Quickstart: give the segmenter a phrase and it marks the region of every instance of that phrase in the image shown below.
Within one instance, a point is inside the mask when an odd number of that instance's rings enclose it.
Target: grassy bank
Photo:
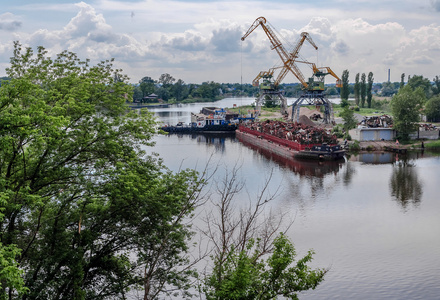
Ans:
[[[424,144],[425,148],[432,149],[440,149],[440,140],[434,140],[432,141],[425,141]]]

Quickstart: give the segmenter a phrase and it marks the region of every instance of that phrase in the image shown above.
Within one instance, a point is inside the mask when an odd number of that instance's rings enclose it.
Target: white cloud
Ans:
[[[111,30],[111,26],[107,24],[102,14],[97,14],[93,7],[83,2],[81,2],[76,5],[81,9],[78,13],[67,25],[64,29],[65,33],[74,38],[76,37],[89,35],[87,34],[92,33],[96,33],[94,34],[104,33],[108,34]]]
[[[245,1],[216,1],[202,2],[149,0],[130,2],[101,0],[97,2],[56,5],[29,5],[22,7],[21,14],[7,13],[0,16],[0,64],[4,65],[11,55],[12,40],[16,40],[33,47],[43,45],[52,55],[66,49],[76,53],[83,59],[87,58],[97,61],[114,57],[117,65],[136,81],[144,76],[156,77],[165,72],[189,82],[200,82],[208,80],[227,82],[236,75],[242,65],[244,82],[250,82],[259,71],[269,69],[280,62],[277,53],[271,49],[271,45],[264,31],[258,28],[242,43],[240,38],[256,18],[262,15],[274,26],[285,47],[289,50],[295,44],[301,32],[307,31],[319,48],[318,52],[306,42],[301,49],[301,57],[322,66],[330,66],[338,75],[347,68],[353,78],[357,72],[366,73],[372,71],[378,81],[386,80],[387,69],[392,67],[394,75],[403,72],[408,74],[425,72],[427,77],[438,75],[440,64],[435,58],[440,54],[440,29],[435,20],[438,15],[433,10],[440,0],[430,1],[431,8],[416,5],[408,0],[398,4],[389,1],[370,3],[350,3],[349,11],[343,10],[343,3],[323,3],[318,11],[313,3]],[[44,17],[49,11],[52,17],[55,9],[63,22],[55,22],[55,18]],[[39,26],[38,20],[43,18],[45,26]],[[291,75],[286,81],[298,81]]]
[[[0,15],[0,30],[13,31],[17,30],[18,29],[22,26],[22,22],[17,20],[17,18],[11,13],[7,12]]]

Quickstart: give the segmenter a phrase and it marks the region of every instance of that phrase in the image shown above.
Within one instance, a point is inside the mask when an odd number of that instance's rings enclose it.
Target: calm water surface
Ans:
[[[280,188],[278,196],[272,207],[284,211],[288,211],[295,220],[289,234],[300,255],[305,255],[307,250],[312,248],[316,252],[312,267],[329,267],[330,271],[317,289],[300,294],[300,299],[440,299],[440,157],[429,153],[417,153],[404,157],[389,153],[352,156],[342,163],[326,163],[287,161],[241,144],[233,135],[224,136],[208,135],[171,135],[155,137],[156,145],[151,151],[159,153],[168,167],[174,170],[184,167],[203,169],[207,162],[220,167],[217,175],[221,176],[237,164],[241,166],[240,175],[250,193],[259,189],[272,172],[271,190],[275,191]],[[173,124],[179,121],[189,122],[190,112],[198,112],[202,106],[212,106],[212,104],[199,104],[165,109],[151,109],[162,121]],[[253,99],[229,99],[215,105],[220,107],[249,104]]]

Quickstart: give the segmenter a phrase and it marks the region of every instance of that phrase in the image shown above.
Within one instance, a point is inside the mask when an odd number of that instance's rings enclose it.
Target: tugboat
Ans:
[[[343,159],[345,152],[340,145],[327,145],[325,142],[321,145],[313,145],[310,149],[306,148],[305,149],[294,154],[294,157],[300,159],[309,159],[330,160],[334,160]]]
[[[169,133],[198,133],[196,132],[205,133],[223,133],[234,132],[238,129],[239,123],[245,120],[252,120],[254,119],[252,115],[248,116],[240,116],[237,114],[228,113],[224,108],[216,108],[204,107],[200,113],[191,113],[191,122],[188,124],[181,122],[173,126],[168,126],[166,125],[161,127],[162,130]]]

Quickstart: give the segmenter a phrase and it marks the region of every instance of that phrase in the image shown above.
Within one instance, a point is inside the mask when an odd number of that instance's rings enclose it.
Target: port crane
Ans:
[[[262,71],[257,75],[253,81],[254,86],[260,86],[260,94],[256,101],[258,111],[263,100],[276,100],[277,98],[281,100],[281,111],[283,114],[287,113],[287,100],[279,89],[279,85],[289,71],[301,82],[303,92],[300,97],[296,100],[292,106],[292,121],[296,112],[298,122],[299,116],[299,108],[305,100],[308,105],[325,106],[324,118],[324,122],[328,123],[332,115],[332,107],[324,92],[324,77],[329,74],[336,78],[336,86],[341,87],[341,81],[337,75],[328,67],[322,67],[318,68],[315,64],[304,60],[298,60],[299,52],[305,41],[307,41],[317,50],[318,48],[307,32],[302,32],[298,41],[290,52],[287,51],[273,30],[269,25],[264,17],[259,17],[253,23],[246,33],[241,37],[242,42],[259,26],[261,26],[271,42],[272,50],[276,50],[282,61],[282,66],[277,68],[272,68],[267,71]],[[296,64],[297,62],[311,65],[313,72],[313,76],[306,80],[301,71]],[[281,69],[275,80],[273,79],[275,70],[279,68]],[[263,79],[263,83],[259,84],[259,79]]]

